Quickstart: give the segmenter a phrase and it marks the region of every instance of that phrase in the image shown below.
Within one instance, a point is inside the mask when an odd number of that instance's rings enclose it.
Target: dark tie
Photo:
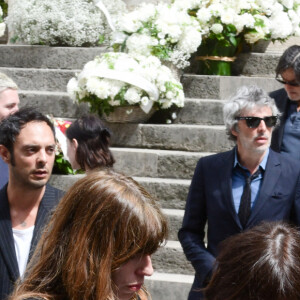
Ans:
[[[237,166],[237,169],[242,173],[245,178],[246,183],[245,184],[241,198],[238,214],[241,223],[244,229],[246,225],[251,213],[251,181],[258,177],[261,172],[260,168],[253,174],[249,176],[245,170],[239,166]]]

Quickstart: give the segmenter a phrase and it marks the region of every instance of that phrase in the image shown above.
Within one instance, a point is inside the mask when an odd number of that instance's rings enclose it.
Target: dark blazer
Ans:
[[[8,181],[8,165],[3,161],[1,157],[0,158],[0,189],[2,189],[2,188]]]
[[[239,218],[234,207],[232,193],[232,183],[231,178],[234,160],[234,149],[230,151],[201,158],[197,164],[188,195],[182,227],[179,231],[178,235],[187,259],[191,262],[196,272],[195,280],[193,288],[201,288],[206,277],[212,270],[218,251],[219,244],[228,237],[243,231]],[[281,220],[290,221],[298,225],[300,224],[300,162],[285,157],[280,154],[270,150],[263,181],[259,195],[248,222],[246,228],[250,228],[258,224],[263,221],[272,221]],[[208,226],[207,241],[207,247],[204,242],[206,221]],[[199,292],[195,293],[195,297],[191,297],[192,291],[189,299],[199,299]]]
[[[271,143],[271,148],[275,151],[280,152],[283,136],[284,130],[284,126],[287,118],[289,107],[291,100],[289,100],[288,96],[284,88],[277,90],[270,93],[270,97],[274,99],[276,104],[278,108],[281,113],[280,121],[280,125],[273,131]]]
[[[0,299],[6,299],[8,295],[13,291],[14,283],[19,277],[19,270],[15,250],[9,206],[6,189],[6,184],[0,191]],[[45,193],[39,206],[30,250],[29,259],[30,259],[36,247],[37,243],[40,238],[42,230],[48,221],[50,214],[58,203],[63,194],[63,192],[47,184]]]

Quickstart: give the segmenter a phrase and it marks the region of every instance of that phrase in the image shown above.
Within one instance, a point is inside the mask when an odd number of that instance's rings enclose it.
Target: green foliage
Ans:
[[[6,17],[7,15],[8,4],[3,0],[0,0],[0,5],[3,11],[3,17]]]
[[[55,159],[53,170],[53,174],[61,174],[63,175],[74,174],[74,172],[69,161],[65,159],[64,158],[62,153],[58,153],[60,154],[56,154]]]

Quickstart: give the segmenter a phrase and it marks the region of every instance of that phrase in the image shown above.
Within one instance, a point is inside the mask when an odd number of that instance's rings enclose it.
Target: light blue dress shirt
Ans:
[[[238,165],[245,170],[249,176],[251,175],[249,171],[239,163],[237,155],[237,150],[235,150],[235,154],[234,167],[232,173],[232,192],[235,210],[238,214],[242,194],[243,192],[244,186],[246,181],[244,175],[235,167]],[[262,172],[261,172],[258,177],[252,180],[251,185],[251,208],[253,208],[258,197],[261,186],[263,180],[263,176],[264,172]],[[267,161],[269,154],[269,149],[268,149],[262,161],[259,166],[263,171],[265,171]]]

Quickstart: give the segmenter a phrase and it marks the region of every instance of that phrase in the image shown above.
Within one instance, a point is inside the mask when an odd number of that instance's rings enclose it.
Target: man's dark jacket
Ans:
[[[7,195],[7,184],[0,191],[0,300],[7,299],[7,297],[13,290],[15,281],[19,278],[19,270],[16,255],[13,236],[9,205]],[[29,261],[40,238],[43,228],[47,223],[52,212],[58,203],[63,194],[63,192],[49,185],[46,185],[45,193],[40,203],[36,219],[30,251],[29,257]]]
[[[232,172],[234,161],[234,148],[233,150],[201,158],[197,164],[188,195],[182,227],[179,232],[178,236],[188,260],[191,261],[196,273],[195,280],[192,289],[198,289],[198,291],[192,292],[189,299],[201,299],[199,290],[203,285],[204,281],[208,274],[212,271],[215,259],[219,251],[220,243],[228,237],[234,235],[243,231],[244,229],[241,224],[233,203],[232,188]],[[248,221],[246,225],[246,229],[250,228],[264,221],[288,221],[300,226],[300,162],[288,158],[280,154],[270,150],[262,185],[259,194]],[[207,246],[205,243],[205,228],[207,222]]]
[[[270,93],[270,97],[274,99],[276,104],[278,108],[281,113],[280,121],[280,125],[273,131],[271,143],[271,148],[275,151],[280,152],[281,148],[284,130],[285,123],[288,116],[289,105],[290,105],[291,100],[289,100],[288,96],[284,88],[277,90]]]

